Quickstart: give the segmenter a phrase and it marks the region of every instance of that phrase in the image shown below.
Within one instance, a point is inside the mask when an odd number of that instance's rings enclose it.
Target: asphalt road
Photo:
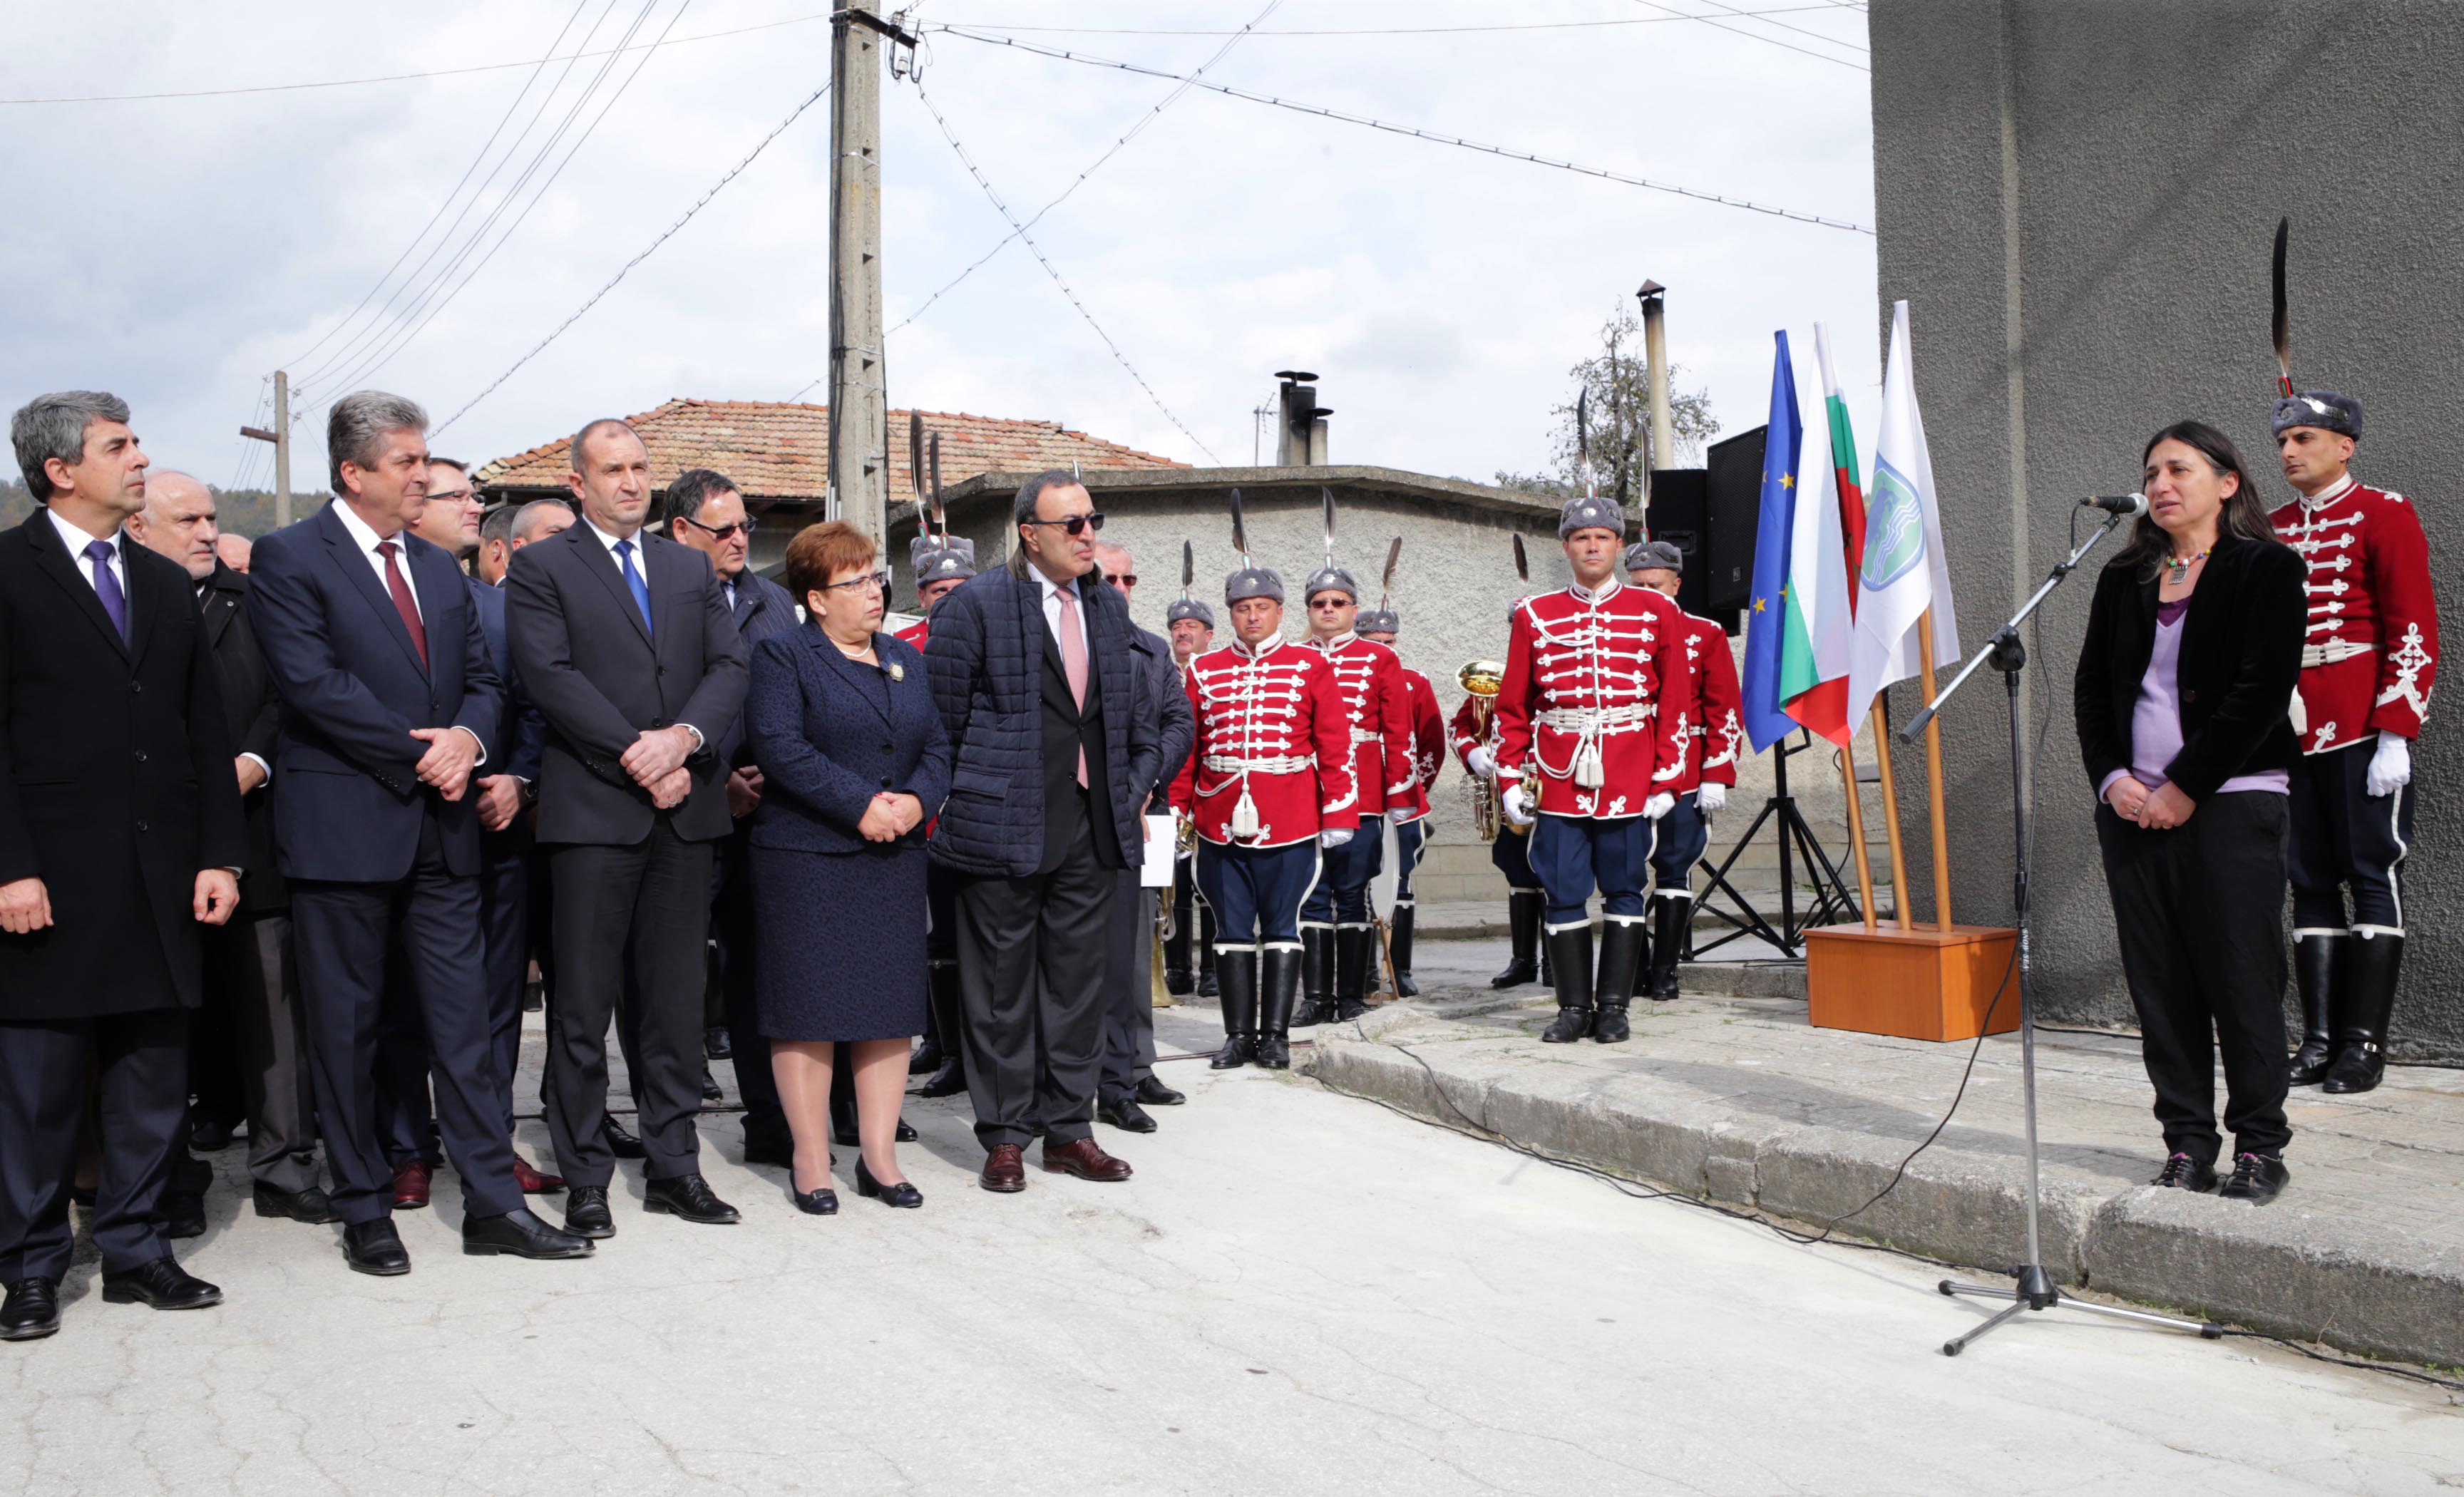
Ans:
[[[638,1211],[638,1182],[618,1198],[619,1235],[580,1265],[460,1257],[456,1187],[441,1175],[437,1208],[402,1217],[415,1272],[387,1281],[348,1274],[330,1229],[261,1221],[218,1193],[212,1232],[182,1255],[230,1294],[222,1309],[176,1315],[102,1304],[89,1268],[75,1277],[60,1336],[0,1350],[0,1491],[40,1494],[948,1492],[1185,1493],[2127,1493],[2426,1492],[2464,1485],[2464,1420],[2455,1397],[2258,1347],[2047,1316],[1946,1360],[1938,1343],[1987,1311],[1936,1295],[1937,1270],[1868,1252],[1793,1246],[1764,1229],[1612,1189],[1285,1077],[1166,1067],[1194,1094],[1152,1138],[1103,1133],[1139,1174],[1110,1187],[1031,1172],[1025,1195],[995,1198],[971,1185],[979,1156],[957,1104],[915,1104],[924,1138],[907,1156],[926,1207],[898,1213],[852,1197],[835,1220],[795,1214],[779,1172],[740,1166],[732,1120],[706,1127],[710,1177],[748,1216],[741,1226],[701,1229]],[[1167,1016],[1166,1040],[1202,1037],[1196,1016]]]

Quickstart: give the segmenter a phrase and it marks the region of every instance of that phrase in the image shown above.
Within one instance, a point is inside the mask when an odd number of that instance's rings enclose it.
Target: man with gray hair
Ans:
[[[489,510],[481,522],[479,553],[474,563],[477,577],[490,586],[502,586],[514,552],[561,531],[575,522],[571,507],[559,499],[543,498],[518,504],[508,502]]]
[[[236,906],[246,836],[213,663],[187,573],[125,537],[123,523],[143,505],[146,463],[121,400],[97,391],[38,396],[11,418],[11,442],[29,492],[45,508],[0,538],[0,1341],[47,1337],[60,1327],[59,1285],[71,1263],[70,1193],[92,1059],[101,1151],[93,1224],[107,1302],[189,1310],[220,1303],[220,1289],[183,1271],[169,1251],[161,1199],[182,1141],[187,1106],[186,1017],[203,996],[200,925],[222,925]]]
[[[465,1252],[561,1259],[588,1256],[591,1244],[551,1227],[525,1208],[505,1124],[511,1080],[493,1047],[485,985],[480,878],[483,853],[473,778],[503,746],[504,692],[463,575],[448,553],[409,533],[428,495],[427,414],[413,401],[378,391],[358,391],[333,403],[326,434],[333,502],[260,541],[251,581],[251,615],[284,705],[276,754],[275,850],[291,887],[296,959],[308,1014],[319,1110],[348,1266],[374,1275],[407,1273],[411,1262],[391,1221],[394,1178],[378,1129],[376,1080],[369,1071],[389,964],[403,961],[429,1042],[444,1148],[463,1184]]]

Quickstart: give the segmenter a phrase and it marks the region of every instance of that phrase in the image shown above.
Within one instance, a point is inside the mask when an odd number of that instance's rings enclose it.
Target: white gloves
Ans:
[[[1655,820],[1661,819],[1674,807],[1675,796],[1665,791],[1651,796],[1643,804],[1642,813],[1646,819]]]
[[[2387,797],[2408,783],[2410,778],[2409,741],[2400,736],[2382,731],[2365,775],[2365,793],[2371,797]]]
[[[1505,786],[1501,793],[1501,804],[1506,815],[1516,822],[1529,822],[1532,813],[1529,795],[1522,784],[1518,782]]]
[[[1330,828],[1322,830],[1318,837],[1322,849],[1331,849],[1341,847],[1351,842],[1355,834],[1353,829],[1339,828]]]
[[[1485,777],[1492,772],[1495,766],[1494,755],[1485,746],[1475,746],[1466,756],[1466,765],[1472,775]]]
[[[1727,786],[1719,783],[1705,782],[1698,788],[1698,809],[1706,816],[1724,810],[1727,802]]]

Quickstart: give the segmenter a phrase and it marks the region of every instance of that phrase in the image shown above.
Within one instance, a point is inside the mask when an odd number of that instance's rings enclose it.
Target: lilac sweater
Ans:
[[[2177,676],[2183,619],[2189,599],[2159,604],[2157,631],[2132,716],[2132,763],[2127,770],[2114,770],[2098,788],[2101,800],[2125,773],[2152,790],[2167,782],[2165,771],[2183,747]],[[2231,778],[2218,787],[2217,794],[2251,791],[2289,794],[2289,774],[2278,769]]]

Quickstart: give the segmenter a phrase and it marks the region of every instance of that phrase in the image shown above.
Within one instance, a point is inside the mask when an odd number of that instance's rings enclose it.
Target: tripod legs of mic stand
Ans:
[[[1955,1357],[1969,1345],[2026,1311],[2058,1308],[2085,1311],[2154,1326],[2192,1332],[2207,1339],[2220,1339],[2225,1331],[2221,1325],[2101,1304],[2062,1294],[2041,1267],[2032,1266],[2019,1270],[2014,1287],[1986,1287],[1945,1279],[1937,1287],[1941,1295],[2013,1299],[2008,1307],[1976,1328],[1943,1344],[1943,1355]]]

